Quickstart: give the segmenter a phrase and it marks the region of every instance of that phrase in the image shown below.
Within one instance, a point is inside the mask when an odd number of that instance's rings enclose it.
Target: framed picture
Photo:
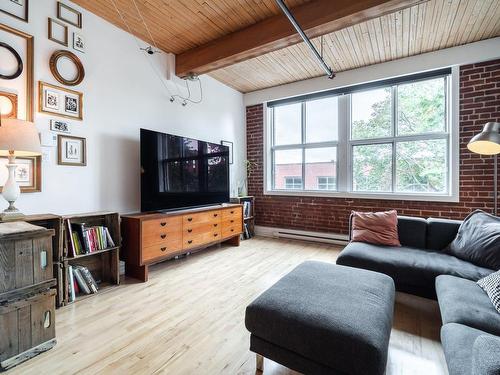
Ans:
[[[18,99],[17,94],[3,91],[0,91],[0,114],[1,118],[17,118],[17,112]]]
[[[64,133],[69,133],[71,132],[70,125],[66,122],[58,120],[53,119],[51,120],[50,121],[50,130],[53,131]]]
[[[58,21],[48,17],[48,39],[62,45],[66,47],[68,46],[68,27],[62,23]]]
[[[83,65],[77,55],[67,50],[60,50],[53,53],[50,59],[49,64],[51,72],[56,80],[61,83],[68,86],[74,86],[80,84],[83,80],[85,76],[85,71]]]
[[[83,119],[82,109],[83,105],[83,93],[54,85],[39,81],[39,112],[53,114],[63,117],[79,120]]]
[[[229,164],[233,164],[234,161],[233,156],[233,142],[227,141],[222,140],[221,142],[221,146],[222,145],[229,147]]]
[[[85,51],[85,42],[84,38],[81,34],[74,32],[73,35],[73,49],[84,53]]]
[[[41,192],[41,156],[37,156],[35,157],[17,157],[16,159],[17,169],[16,167],[15,177],[23,193],[36,192]],[[3,186],[8,177],[8,171],[6,167],[8,163],[8,157],[0,157],[0,185]]]
[[[82,166],[86,166],[86,139],[81,137],[77,137],[65,135],[58,135],[58,165]]]
[[[0,3],[0,11],[13,17],[23,21],[28,22],[29,20],[29,0],[2,0]]]
[[[58,2],[57,5],[57,18],[67,23],[77,27],[81,29],[82,27],[82,13],[76,10],[65,4]]]
[[[2,91],[15,92],[17,95],[17,118],[29,121],[33,121],[34,117],[33,108],[34,82],[34,78],[33,62],[34,54],[33,50],[34,42],[33,36],[4,24],[0,22],[0,61],[2,61],[2,71],[10,73],[8,77],[0,77],[0,84]],[[15,51],[14,56],[9,48]],[[1,0],[0,4],[2,4],[7,0]]]

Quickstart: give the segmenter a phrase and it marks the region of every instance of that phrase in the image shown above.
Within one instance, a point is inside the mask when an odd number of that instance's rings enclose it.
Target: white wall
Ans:
[[[70,26],[70,43],[73,31],[78,30],[86,39],[86,54],[74,51],[81,59],[86,71],[85,80],[73,89],[84,92],[84,122],[68,120],[72,126],[72,135],[87,137],[87,167],[57,166],[57,147],[50,148],[50,161],[43,162],[42,193],[22,194],[16,205],[26,213],[52,213],[61,214],[85,212],[100,210],[115,210],[123,213],[140,210],[139,136],[140,127],[196,138],[217,143],[223,140],[234,141],[235,162],[231,167],[232,195],[236,192],[238,182],[243,178],[246,149],[243,98],[240,93],[206,76],[201,77],[204,94],[203,104],[183,106],[178,103],[169,103],[170,96],[149,65],[144,54],[140,52],[132,36],[66,0],[65,2],[83,12],[83,27],[82,31]],[[39,80],[59,85],[50,72],[48,63],[52,52],[63,47],[47,39],[47,17],[56,18],[56,0],[31,0],[30,5],[30,20],[29,24],[0,13],[0,22],[24,31],[35,36],[35,87]],[[49,132],[49,120],[56,117],[38,113],[37,103],[35,109],[35,122],[40,131]],[[170,89],[175,93],[174,86],[169,82]],[[0,209],[7,205],[1,202]]]
[[[341,72],[332,80],[323,76],[251,92],[244,95],[244,101],[246,106],[258,104],[274,100],[333,89],[415,73],[433,70],[445,67],[475,63],[500,58],[500,37],[498,37],[461,46],[454,47],[382,63]]]

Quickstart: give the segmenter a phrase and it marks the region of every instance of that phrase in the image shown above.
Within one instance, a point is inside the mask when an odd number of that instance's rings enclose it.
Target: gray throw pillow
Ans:
[[[500,271],[491,274],[479,280],[477,283],[487,294],[496,310],[500,313]]]
[[[456,237],[451,243],[448,248],[448,252],[456,257],[470,262],[476,265],[496,270],[500,270],[500,218],[492,215],[480,210],[476,210],[465,218],[459,229]]]

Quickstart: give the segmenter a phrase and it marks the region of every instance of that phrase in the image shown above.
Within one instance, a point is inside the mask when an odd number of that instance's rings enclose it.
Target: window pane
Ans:
[[[331,147],[327,148],[321,148],[305,149],[305,190],[336,190],[337,148],[335,147]]]
[[[392,144],[376,144],[372,145],[362,145],[353,147],[353,191],[380,192],[390,192],[392,189]]]
[[[391,117],[391,88],[387,88],[377,89],[351,94],[351,120],[352,124],[351,135],[352,139],[362,139],[384,137],[392,135]]]
[[[274,152],[274,189],[286,189],[287,183],[291,181],[287,178],[294,177],[301,179],[299,188],[302,189],[302,149],[297,149],[293,150],[280,150]],[[293,185],[295,186],[298,184],[296,179]]]
[[[321,142],[334,141],[338,140],[338,97],[331,97],[322,99],[306,102],[306,143]]]
[[[301,115],[301,104],[299,103],[274,107],[274,139],[275,145],[302,144]]]
[[[399,142],[396,146],[396,190],[399,192],[415,192],[444,193],[447,189],[447,141],[444,139],[430,140],[407,142]]]
[[[403,135],[421,133],[445,131],[445,78],[434,79],[406,84],[398,86],[398,134]]]

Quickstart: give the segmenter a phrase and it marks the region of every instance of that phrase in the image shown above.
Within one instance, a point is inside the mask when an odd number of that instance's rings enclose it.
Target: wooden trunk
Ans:
[[[0,306],[0,370],[6,370],[25,361],[42,352],[49,349],[55,345],[55,290],[49,290],[38,294],[5,304]]]

